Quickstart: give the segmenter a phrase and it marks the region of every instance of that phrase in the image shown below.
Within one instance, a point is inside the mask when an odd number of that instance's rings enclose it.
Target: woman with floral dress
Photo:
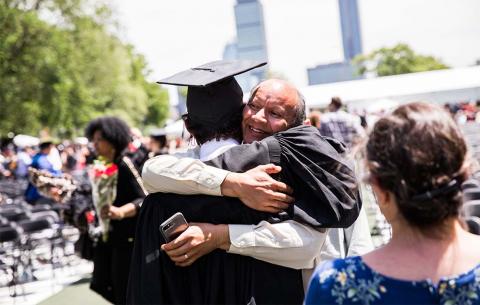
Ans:
[[[305,302],[307,304],[424,304],[465,305],[480,304],[480,237],[467,232],[459,218],[459,211],[462,201],[460,186],[469,173],[466,144],[460,131],[448,114],[438,106],[425,103],[412,103],[399,107],[391,114],[379,120],[374,127],[366,147],[368,167],[370,171],[369,181],[376,195],[380,209],[392,227],[392,239],[387,245],[364,256],[337,260],[325,263],[316,270],[311,280]]]

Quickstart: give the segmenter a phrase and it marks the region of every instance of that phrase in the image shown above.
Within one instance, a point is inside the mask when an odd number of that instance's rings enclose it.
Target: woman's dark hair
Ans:
[[[85,134],[87,138],[91,141],[95,132],[100,130],[102,138],[111,144],[115,149],[116,157],[118,157],[126,148],[131,140],[130,129],[128,125],[122,120],[115,117],[105,116],[107,117],[100,117],[93,120],[89,123],[85,130]]]
[[[459,187],[468,175],[466,163],[467,147],[461,132],[451,117],[445,110],[438,106],[422,102],[417,102],[400,106],[391,114],[382,118],[375,124],[368,141],[366,149],[368,162],[372,177],[381,188],[392,193],[395,197],[399,210],[405,219],[412,225],[421,229],[429,229],[433,226],[439,226],[447,219],[458,215],[462,199]]]
[[[202,144],[210,140],[215,139],[217,140],[231,138],[235,139],[241,143],[243,137],[241,128],[242,118],[242,114],[243,106],[239,110],[232,114],[228,119],[221,123],[217,125],[213,126],[194,121],[188,114],[184,114],[182,118],[189,133],[193,136],[198,144]]]

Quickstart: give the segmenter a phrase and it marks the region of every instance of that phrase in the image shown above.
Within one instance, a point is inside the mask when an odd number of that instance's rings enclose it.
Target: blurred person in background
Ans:
[[[7,165],[5,156],[3,154],[3,148],[2,151],[0,153],[0,178],[6,177],[10,177],[11,176],[11,172],[7,169]]]
[[[147,148],[146,141],[141,132],[138,128],[135,127],[130,129],[131,141],[128,145],[128,151],[126,155],[130,158],[137,168],[142,169],[144,163],[148,160],[149,156],[149,149]]]
[[[3,147],[2,147],[0,155],[0,175],[7,178],[13,178],[14,176],[14,172],[16,168],[16,157],[14,148],[12,144],[9,144]]]
[[[149,149],[149,155],[148,153],[149,158],[164,154],[168,154],[167,139],[167,135],[164,129],[155,129],[150,133],[148,149]]]
[[[61,176],[61,170],[52,163],[49,157],[51,152],[54,147],[53,139],[49,138],[43,138],[39,144],[39,151],[33,158],[30,166],[35,169],[47,171],[55,176]],[[52,204],[55,202],[51,199],[40,195],[40,194],[35,186],[30,182],[29,183],[25,193],[25,199],[28,203],[33,204]]]
[[[118,167],[118,178],[116,188],[116,197],[110,206],[106,206],[99,217],[111,219],[110,228],[107,241],[99,240],[94,251],[94,269],[90,288],[112,303],[117,304],[125,304],[127,284],[136,226],[137,212],[146,194],[137,169],[130,159],[125,156],[130,140],[130,129],[124,121],[113,117],[100,117],[90,122],[86,128],[85,134],[93,144],[97,155],[103,157],[108,163],[115,163]]]
[[[353,225],[347,228],[342,228],[330,230],[321,254],[322,261],[337,258],[344,258],[350,256],[360,255],[373,250],[373,243],[370,232],[367,216],[365,212],[365,208],[362,208],[359,216]],[[361,118],[357,115],[353,115],[342,110],[343,104],[339,97],[333,97],[328,107],[328,112],[323,114],[312,112],[310,116],[310,123],[318,128],[322,135],[328,137],[333,138],[341,142],[351,149],[357,143],[365,136],[365,131],[361,124]]]
[[[318,111],[312,111],[309,116],[310,124],[318,129],[320,129],[321,115],[322,114]]]
[[[32,161],[32,157],[34,156],[35,152],[30,146],[25,146],[24,148],[20,148],[17,154],[17,162],[15,171],[15,175],[17,179],[27,179],[28,177],[28,167],[31,165]]]
[[[77,155],[73,144],[67,142],[66,141],[64,150],[61,153],[61,157],[63,165],[64,170],[69,173],[75,170],[77,166]]]
[[[61,171],[63,167],[63,164],[59,149],[57,149],[56,145],[52,145],[52,146],[48,155],[47,154],[47,159],[49,160],[53,167],[56,171]]]
[[[400,107],[376,123],[366,146],[367,165],[370,171],[369,180],[375,193],[380,209],[392,227],[393,237],[386,246],[363,256],[337,260],[325,263],[316,270],[311,280],[304,304],[480,304],[480,237],[467,232],[459,219],[459,212],[462,202],[461,184],[469,174],[469,162],[467,158],[467,148],[462,134],[449,114],[440,107],[425,103],[411,103]]]
[[[86,167],[87,163],[87,157],[89,157],[91,153],[88,147],[89,143],[87,138],[85,137],[77,137],[74,141],[74,149],[75,153],[76,165],[75,170],[82,170]]]
[[[333,138],[340,141],[350,148],[360,141],[359,140],[365,136],[365,132],[360,123],[360,118],[342,110],[343,104],[339,97],[333,97],[328,107],[328,112],[322,114],[320,122],[320,133],[324,136]]]

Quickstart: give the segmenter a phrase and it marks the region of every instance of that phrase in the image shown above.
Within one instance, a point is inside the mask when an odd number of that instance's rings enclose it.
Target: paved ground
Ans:
[[[62,305],[66,304],[71,305],[106,305],[111,303],[106,301],[95,293],[89,289],[90,278],[85,278],[72,284],[64,289],[60,292],[50,297],[39,304],[40,305]]]
[[[57,269],[53,272],[50,266],[46,266],[40,270],[36,271],[35,275],[38,279],[38,281],[17,285],[16,291],[18,296],[12,297],[13,288],[3,287],[0,288],[0,305],[11,305],[56,304],[66,304],[70,305],[81,304],[100,304],[98,305],[108,304],[93,292],[88,289],[89,278],[93,269],[93,263],[79,259],[71,266]]]

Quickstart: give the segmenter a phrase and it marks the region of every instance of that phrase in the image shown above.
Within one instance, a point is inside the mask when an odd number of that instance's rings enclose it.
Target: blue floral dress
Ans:
[[[351,257],[353,258],[341,259],[327,262],[317,268],[310,282],[306,297],[305,304],[362,304],[366,305],[381,304],[433,304],[452,305],[456,304],[467,305],[480,304],[480,264],[468,272],[455,277],[441,279],[437,285],[428,280],[420,281],[407,281],[395,279],[379,274],[363,263],[361,257]]]

